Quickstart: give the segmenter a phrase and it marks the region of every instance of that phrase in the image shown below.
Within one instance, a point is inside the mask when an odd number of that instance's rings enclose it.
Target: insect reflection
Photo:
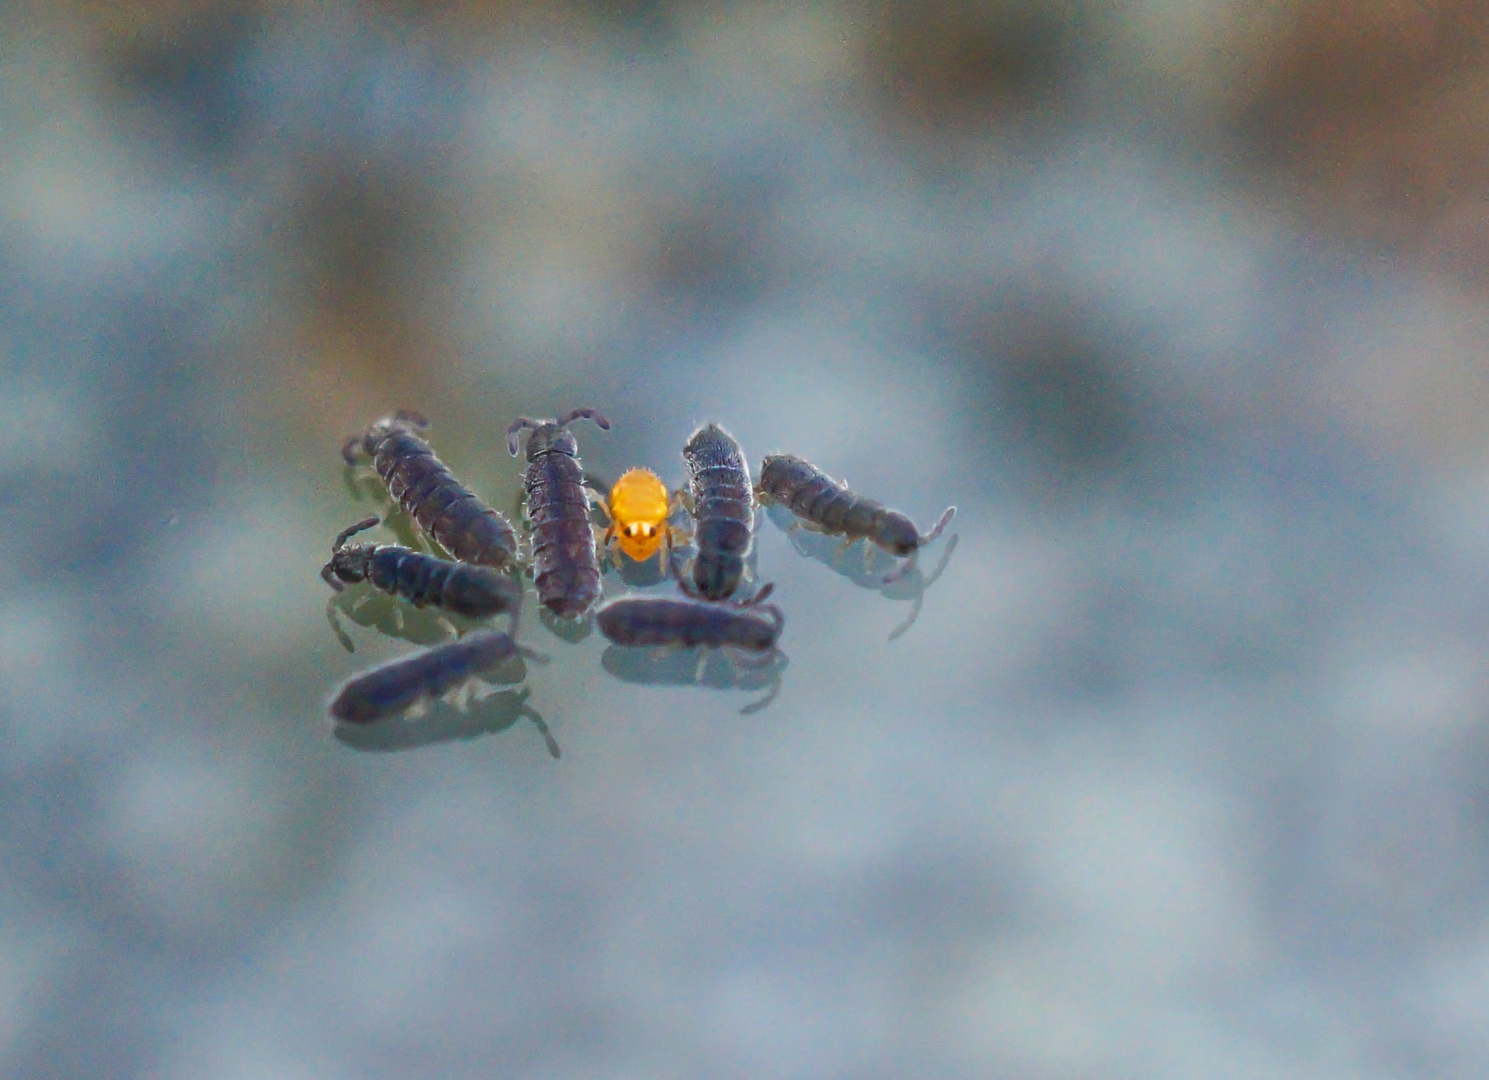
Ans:
[[[911,566],[908,572],[885,579],[883,565],[893,557],[870,545],[864,559],[845,558],[845,547],[839,538],[806,528],[783,506],[775,504],[767,507],[766,516],[784,532],[792,546],[799,554],[818,562],[860,587],[877,592],[888,600],[910,600],[910,613],[890,634],[888,640],[896,640],[913,626],[921,610],[925,592],[944,573],[960,537],[954,534],[947,542],[933,571],[927,575],[917,565]]]
[[[348,590],[331,594],[326,603],[327,621],[346,652],[356,652],[354,644],[340,622],[343,617],[360,626],[378,631],[382,635],[420,645],[434,645],[447,640],[460,631],[479,624],[429,608],[416,608],[382,592],[369,590]]]
[[[468,740],[505,731],[524,719],[531,721],[542,736],[551,756],[556,759],[561,756],[560,747],[541,715],[527,703],[532,688],[522,687],[515,690],[502,690],[471,704],[465,712],[445,703],[435,703],[427,715],[416,719],[397,717],[373,725],[361,726],[344,724],[335,726],[334,737],[352,748],[367,752],[396,752],[455,741]]]
[[[716,690],[767,691],[763,697],[739,710],[742,715],[750,715],[767,707],[779,693],[783,674],[790,662],[785,654],[777,651],[765,663],[743,663],[720,650],[707,648],[656,648],[648,649],[611,645],[601,655],[602,668],[614,677],[639,685],[698,686]]]
[[[545,663],[547,658],[515,642],[509,634],[486,630],[378,665],[345,681],[327,706],[331,717],[344,724],[372,724],[404,712],[426,710],[430,701],[457,690],[462,705],[472,694],[476,679],[506,666],[522,657]]]
[[[955,514],[956,506],[948,507],[931,529],[922,534],[906,515],[849,489],[845,483],[833,479],[812,464],[792,455],[770,455],[764,459],[758,491],[761,501],[782,504],[801,519],[820,531],[845,537],[844,548],[860,539],[864,541],[866,566],[872,558],[871,544],[905,560],[900,567],[883,580],[885,585],[910,572],[920,549],[938,537]]]

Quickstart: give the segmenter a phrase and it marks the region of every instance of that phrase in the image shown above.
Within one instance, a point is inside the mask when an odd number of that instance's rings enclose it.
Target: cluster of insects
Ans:
[[[856,541],[865,542],[864,575],[868,575],[876,548],[902,561],[879,585],[890,586],[914,568],[919,551],[941,534],[956,510],[952,506],[924,533],[900,512],[852,491],[798,456],[766,456],[756,484],[739,443],[718,424],[708,423],[692,434],[681,452],[689,475],[685,486],[671,493],[656,472],[633,467],[608,487],[584,471],[572,425],[584,419],[607,431],[610,422],[595,409],[581,408],[555,419],[516,418],[506,431],[509,452],[524,457],[525,541],[514,524],[458,481],[425,441],[426,419],[406,409],[383,417],[342,445],[348,467],[368,460],[429,551],[402,544],[348,543],[351,538],[380,524],[379,516],[366,517],[338,533],[320,575],[334,592],[328,615],[345,648],[353,647],[336,620],[334,603],[349,585],[364,583],[398,601],[468,620],[508,617],[506,630],[479,628],[354,676],[340,687],[329,704],[330,715],[347,728],[368,728],[454,691],[464,694],[506,666],[547,658],[516,642],[524,595],[523,578],[529,575],[545,618],[561,637],[563,627],[595,625],[613,646],[603,665],[614,674],[649,681],[624,655],[640,647],[678,652],[695,647],[731,655],[745,674],[772,666],[775,674],[766,697],[743,711],[757,711],[775,697],[784,660],[778,644],[786,620],[767,583],[744,597],[758,505],[774,505],[793,516],[791,527],[842,538],[838,553]],[[604,562],[644,564],[657,557],[678,587],[677,595],[633,594],[601,602]],[[538,724],[555,758],[560,748],[520,695],[513,705]],[[594,510],[605,518],[603,528],[591,518]]]

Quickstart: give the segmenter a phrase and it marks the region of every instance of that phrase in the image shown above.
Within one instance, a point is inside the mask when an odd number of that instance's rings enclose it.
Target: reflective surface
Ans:
[[[1115,35],[1085,7],[913,8],[575,8],[332,4],[232,15],[198,2],[113,19],[82,7],[1,15],[0,322],[8,428],[0,443],[11,575],[0,620],[0,1075],[11,1078],[1312,1076],[1476,1076],[1489,1049],[1488,514],[1483,298],[1467,224],[1454,251],[1354,231],[1352,174],[1288,173],[1289,113],[1214,57],[1248,56],[1281,81],[1289,41],[1218,39],[1220,19],[1132,7]],[[585,466],[607,478],[644,464],[677,488],[686,436],[708,420],[728,426],[756,470],[765,453],[794,452],[926,525],[953,502],[959,514],[904,579],[882,586],[891,564],[761,513],[752,574],[784,609],[783,659],[753,668],[723,654],[616,650],[589,627],[523,612],[518,639],[552,659],[495,674],[484,697],[358,731],[332,728],[325,703],[354,672],[447,638],[455,622],[358,587],[333,597],[319,577],[333,535],[381,504],[337,454],[344,438],[399,406],[429,415],[431,443],[456,475],[505,513],[521,491],[506,425],[584,405],[604,409],[611,431],[578,430]],[[605,592],[668,588],[649,568],[605,573]]]

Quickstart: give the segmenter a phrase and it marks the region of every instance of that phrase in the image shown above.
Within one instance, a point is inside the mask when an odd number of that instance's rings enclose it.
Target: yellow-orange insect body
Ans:
[[[670,537],[671,531],[667,521],[673,507],[667,488],[656,474],[644,468],[633,468],[623,473],[611,488],[605,506],[611,520],[602,541],[607,548],[613,539],[623,553],[636,562],[642,562],[652,557]]]

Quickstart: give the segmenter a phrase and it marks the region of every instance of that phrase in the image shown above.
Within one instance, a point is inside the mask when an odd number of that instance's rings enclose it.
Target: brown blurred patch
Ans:
[[[596,24],[603,20],[623,21],[630,17],[645,18],[649,8],[659,6],[639,0],[628,0],[606,3],[601,0],[421,0],[362,0],[370,13],[391,15],[405,31],[414,30],[436,43],[445,56],[489,55],[491,49],[511,40],[514,33],[561,40],[572,46],[595,39]]]
[[[1489,394],[1483,298],[1489,286],[1489,6],[1477,0],[1298,0],[1291,19],[1277,20],[1273,34],[1258,36],[1233,98],[1231,118],[1253,180],[1280,188],[1311,226],[1340,242],[1401,258],[1435,274],[1437,286],[1420,290],[1414,301],[1392,309],[1384,298],[1361,314],[1361,325],[1341,328],[1307,375],[1316,415],[1338,419],[1375,439],[1442,461],[1480,454],[1486,437],[1483,419]]]
[[[312,359],[303,391],[313,399],[330,399],[356,416],[422,400],[445,380],[452,365],[449,336],[421,312],[411,284],[438,276],[444,246],[438,242],[433,191],[427,181],[370,163],[336,157],[310,163],[300,195],[292,201],[282,238],[289,263],[298,267],[301,296],[291,298],[297,318],[296,354]]]
[[[978,126],[1042,104],[1046,106],[1062,89],[1070,73],[1070,58],[1082,30],[1082,9],[1078,4],[1006,0],[996,3],[959,2],[923,5],[912,1],[887,5],[869,19],[865,66],[872,91],[888,118],[915,126],[945,127]]]
[[[1479,0],[1316,0],[1299,4],[1292,20],[1279,22],[1275,35],[1259,40],[1245,76],[1237,82],[1231,118],[1254,167],[1297,194],[1309,215],[1322,224],[1371,242],[1436,259],[1443,246],[1438,226],[1454,215],[1461,200],[1481,198],[1489,181],[1489,11]],[[1486,256],[1466,254],[1459,244],[1450,260],[1460,265],[1481,262]]]
[[[104,44],[156,44],[176,37],[196,24],[230,14],[245,14],[264,6],[257,0],[229,3],[222,0],[151,0],[129,3],[112,0],[78,0],[74,3],[57,5],[59,9],[70,7],[88,28]]]

